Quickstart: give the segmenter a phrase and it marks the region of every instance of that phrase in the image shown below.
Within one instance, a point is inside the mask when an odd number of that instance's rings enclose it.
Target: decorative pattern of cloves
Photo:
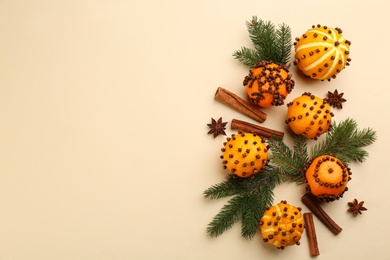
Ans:
[[[268,207],[260,221],[259,225],[262,233],[263,241],[273,245],[279,249],[283,249],[287,246],[294,245],[299,245],[301,237],[305,227],[304,221],[301,212],[301,208],[293,206],[289,204],[284,199],[281,202],[274,206]]]
[[[268,148],[263,139],[259,136],[253,133],[245,133],[241,132],[238,134],[232,134],[232,136],[227,138],[227,142],[224,142],[224,148],[220,149],[223,153],[221,156],[222,162],[224,169],[228,169],[232,173],[240,177],[249,177],[253,175],[258,173],[268,162]]]
[[[243,84],[246,88],[249,97],[252,103],[263,107],[278,106],[283,105],[286,97],[292,90],[295,84],[289,71],[286,65],[273,63],[272,61],[262,61],[257,64],[249,71],[249,75],[245,77]]]
[[[302,94],[302,96],[298,97],[291,102],[287,104],[288,108],[287,118],[285,123],[289,125],[292,130],[295,134],[302,135],[308,138],[314,139],[316,140],[321,135],[331,129],[332,119],[334,115],[331,111],[329,104],[325,100],[313,95],[309,92],[306,92]]]
[[[344,38],[342,34],[342,30],[339,28],[332,28],[325,26],[318,25],[313,27],[300,37],[295,39],[294,46],[295,44],[295,59],[293,63],[302,71],[305,76],[315,79],[324,80],[328,80],[335,79],[337,74],[341,72],[345,67],[350,65],[351,59],[349,58],[351,41]]]
[[[337,158],[331,155],[325,155],[316,158],[307,163],[305,169],[306,187],[306,191],[314,196],[321,201],[329,202],[340,199],[343,195],[348,189],[347,184],[351,180],[351,176],[352,172],[348,165],[343,162]]]

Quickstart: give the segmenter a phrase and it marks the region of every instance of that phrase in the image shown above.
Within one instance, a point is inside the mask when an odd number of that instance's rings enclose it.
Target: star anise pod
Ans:
[[[207,124],[210,128],[210,132],[209,130],[208,134],[213,134],[214,138],[221,134],[222,135],[226,135],[225,131],[227,122],[222,122],[222,117],[220,117],[217,122],[215,119],[211,118],[212,123],[211,124]]]
[[[356,200],[355,198],[353,202],[348,202],[348,206],[349,206],[348,212],[353,212],[353,216],[355,217],[359,214],[357,213],[362,214],[362,211],[366,211],[368,209],[364,207],[363,208],[364,201],[358,202],[357,198]]]
[[[337,88],[333,93],[329,91],[328,90],[327,98],[324,99],[329,103],[330,106],[340,109],[342,109],[342,103],[346,101],[348,101],[347,100],[343,98],[344,93],[338,93],[338,92]]]

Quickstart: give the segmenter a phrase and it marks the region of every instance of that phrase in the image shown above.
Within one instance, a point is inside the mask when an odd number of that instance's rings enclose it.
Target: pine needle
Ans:
[[[259,222],[266,208],[266,205],[271,205],[272,201],[270,202],[266,200],[260,196],[249,196],[247,199],[246,203],[246,207],[242,217],[242,224],[241,233],[242,237],[249,239],[252,239],[255,235],[259,227]],[[273,194],[272,191],[267,191],[270,193],[268,194]]]
[[[233,226],[237,222],[241,219],[243,214],[245,210],[246,204],[245,197],[241,196],[236,196],[231,199],[223,207],[217,215],[213,219],[209,224],[206,231],[212,237],[218,237]]]
[[[286,64],[289,68],[290,66],[289,62],[291,55],[292,46],[291,37],[291,30],[289,26],[283,23],[284,24],[279,25],[279,30],[276,31],[276,38],[275,45],[279,52],[277,52],[278,56],[278,59],[279,63]]]
[[[279,175],[283,182],[293,182],[302,183],[304,182],[304,178],[302,170],[306,163],[308,157],[306,139],[297,136],[294,142],[294,151],[290,148],[279,138],[272,138],[268,139],[268,143],[271,148],[270,160],[271,164],[275,165],[278,176]]]
[[[217,199],[221,198],[228,197],[240,194],[246,191],[246,187],[247,186],[243,185],[242,179],[236,177],[232,174],[229,174],[226,181],[216,184],[212,186],[203,192],[204,197],[208,199]]]
[[[250,49],[246,47],[241,47],[241,50],[234,52],[233,56],[240,62],[246,66],[250,68],[254,67],[257,63],[263,59],[255,50]]]
[[[273,201],[273,190],[280,180],[274,173],[275,172],[272,166],[265,166],[261,172],[249,178],[239,178],[229,174],[225,181],[211,187],[204,192],[204,196],[209,199],[216,199],[229,196],[234,196],[224,206],[208,225],[207,232],[210,236],[215,237],[219,236],[232,227],[233,224],[241,220],[242,222],[242,229],[241,233],[242,237],[249,239],[253,238],[258,228],[258,224],[267,206],[271,206]]]
[[[321,142],[313,147],[310,154],[311,158],[326,154],[331,154],[335,156],[345,163],[356,162],[364,162],[368,156],[368,152],[362,148],[374,143],[377,137],[376,133],[372,128],[367,128],[360,130],[355,120],[348,118],[338,124],[334,123],[334,126],[331,131],[327,133],[326,139]]]
[[[243,47],[239,50],[233,53],[234,58],[246,66],[250,68],[254,67],[259,62],[263,60],[284,64],[288,67],[291,67],[289,62],[291,54],[292,45],[291,30],[289,26],[283,23],[277,28],[275,28],[274,24],[269,21],[264,21],[253,15],[252,20],[246,22],[246,27],[253,45],[254,49]]]

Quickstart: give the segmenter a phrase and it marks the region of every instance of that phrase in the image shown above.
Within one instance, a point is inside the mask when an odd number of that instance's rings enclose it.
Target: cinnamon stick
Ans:
[[[313,218],[313,214],[310,212],[306,213],[304,213],[303,216],[304,218],[306,231],[308,239],[310,252],[311,256],[316,256],[320,255],[317,239],[314,223]]]
[[[236,110],[244,114],[261,123],[265,121],[267,117],[267,114],[262,111],[260,107],[252,104],[244,100],[238,96],[231,92],[223,88],[219,87],[218,88],[215,94],[215,99]]]
[[[338,235],[342,230],[342,228],[335,223],[330,217],[322,208],[319,204],[318,201],[309,194],[305,194],[301,199],[302,201],[311,211],[334,235]]]
[[[231,124],[231,128],[245,132],[251,133],[255,133],[261,136],[266,137],[277,136],[275,137],[283,138],[284,134],[284,132],[279,131],[268,128],[243,121],[237,119],[233,119]]]

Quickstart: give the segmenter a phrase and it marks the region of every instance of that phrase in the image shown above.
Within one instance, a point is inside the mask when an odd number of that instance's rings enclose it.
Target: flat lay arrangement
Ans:
[[[208,199],[231,198],[209,224],[206,232],[213,237],[220,236],[237,222],[241,221],[242,228],[241,236],[247,239],[252,239],[260,229],[264,241],[282,250],[291,245],[300,245],[300,240],[306,226],[311,256],[319,256],[319,251],[313,221],[313,213],[337,236],[342,230],[321,207],[321,203],[331,203],[342,198],[348,184],[352,179],[352,170],[348,164],[352,162],[362,163],[369,157],[365,147],[375,142],[377,135],[372,128],[360,128],[355,120],[350,117],[337,123],[333,110],[343,109],[342,104],[347,101],[339,90],[329,91],[323,99],[306,91],[288,103],[284,104],[287,95],[294,95],[295,77],[305,76],[313,80],[329,81],[329,85],[345,67],[350,65],[350,41],[345,38],[341,29],[318,25],[314,25],[292,44],[290,26],[283,24],[277,27],[270,21],[265,21],[255,16],[245,23],[254,48],[243,47],[232,56],[250,69],[243,81],[248,96],[244,99],[229,91],[218,88],[215,99],[261,123],[267,120],[266,108],[273,106],[287,106],[286,123],[294,140],[293,149],[283,142],[284,133],[239,120],[235,119],[230,123],[237,133],[227,137],[223,145],[221,158],[223,166],[227,173],[227,180],[214,185],[204,191],[204,197]],[[302,203],[309,208],[309,212],[301,213],[302,208],[287,203],[288,198],[275,205],[273,199],[275,186],[284,182],[295,182],[306,186],[306,193],[302,195]],[[221,117],[208,125],[213,136],[226,135],[225,130],[228,123]],[[356,200],[348,203],[348,211],[355,217],[368,209]],[[290,63],[289,58],[294,45],[295,54],[294,64],[302,74],[293,76],[289,71]],[[316,140],[315,145],[309,148],[307,142],[310,139]],[[326,137],[320,140],[322,134]]]

